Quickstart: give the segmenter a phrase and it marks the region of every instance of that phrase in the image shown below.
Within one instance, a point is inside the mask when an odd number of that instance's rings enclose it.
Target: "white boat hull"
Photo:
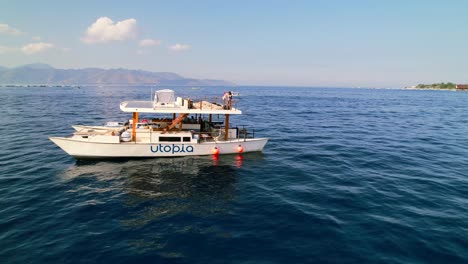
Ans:
[[[234,154],[242,152],[255,152],[262,151],[268,139],[266,138],[240,139],[225,141],[194,143],[188,142],[184,143],[180,142],[150,143],[140,143],[130,142],[108,143],[83,141],[64,137],[50,137],[51,140],[68,154],[78,159],[93,159],[116,158],[143,158],[166,157],[188,156],[209,155],[213,155],[216,147],[219,151],[219,154]]]

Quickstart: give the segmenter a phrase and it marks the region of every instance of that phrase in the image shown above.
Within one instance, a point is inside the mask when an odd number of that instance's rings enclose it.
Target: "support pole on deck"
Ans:
[[[226,141],[228,140],[229,124],[229,114],[226,114],[225,117],[225,133],[224,140]]]
[[[209,114],[209,121],[211,124],[212,120],[212,114]]]
[[[132,138],[136,143],[136,129],[138,121],[138,112],[133,112],[132,130]]]

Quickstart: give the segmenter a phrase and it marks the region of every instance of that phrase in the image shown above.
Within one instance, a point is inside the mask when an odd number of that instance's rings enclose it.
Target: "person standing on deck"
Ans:
[[[230,91],[228,91],[227,98],[227,107],[228,109],[232,109],[232,92]]]
[[[224,106],[225,104],[224,108],[227,108],[228,102],[228,96],[227,92],[224,92],[223,95],[222,99],[224,102]]]

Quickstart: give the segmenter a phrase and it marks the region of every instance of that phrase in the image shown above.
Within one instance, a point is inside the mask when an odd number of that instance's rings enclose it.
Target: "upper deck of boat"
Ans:
[[[236,108],[227,109],[224,105],[220,105],[220,104],[202,100],[197,102],[192,102],[186,99],[184,100],[179,100],[176,102],[168,104],[155,104],[151,101],[125,101],[120,104],[120,109],[125,112],[155,113],[177,113],[200,114],[235,114],[237,115],[242,114],[242,111]]]

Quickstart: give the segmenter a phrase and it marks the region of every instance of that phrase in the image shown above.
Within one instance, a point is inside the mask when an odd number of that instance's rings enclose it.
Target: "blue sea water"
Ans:
[[[245,114],[231,118],[235,123],[254,127],[256,136],[271,138],[263,152],[239,155],[155,159],[108,161],[76,161],[48,140],[48,136],[59,136],[72,134],[71,124],[98,124],[129,119],[129,115],[118,110],[122,100],[150,99],[152,87],[10,88],[2,87],[0,94],[0,263],[468,263],[468,93],[445,91],[270,87],[239,87],[240,96],[238,104]],[[190,96],[221,95],[223,88],[203,88],[199,90],[175,87],[176,93]]]

